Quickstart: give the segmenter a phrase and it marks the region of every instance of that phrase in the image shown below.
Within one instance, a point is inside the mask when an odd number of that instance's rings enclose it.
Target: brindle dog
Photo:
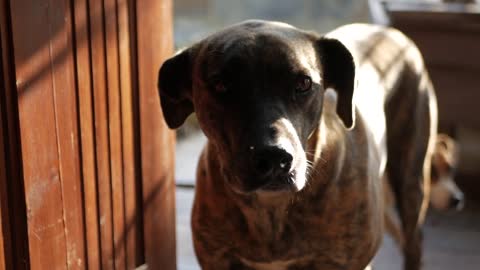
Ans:
[[[418,269],[420,265],[420,231],[418,227],[426,190],[421,189],[430,171],[431,151],[436,132],[436,105],[434,93],[419,52],[413,43],[396,30],[359,24],[342,27],[322,37],[279,22],[247,21],[217,32],[179,53],[164,63],[158,75],[161,103],[166,123],[172,128],[178,128],[189,114],[195,111],[200,125],[208,140],[198,164],[196,191],[193,209],[192,226],[195,251],[202,268],[211,270],[232,269],[270,269],[283,270],[306,269],[365,269],[375,254],[383,236],[383,203],[382,176],[387,172],[397,199],[405,236],[406,269]]]

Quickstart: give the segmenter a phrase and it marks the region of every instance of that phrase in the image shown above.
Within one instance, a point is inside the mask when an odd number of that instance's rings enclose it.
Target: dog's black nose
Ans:
[[[464,205],[464,199],[462,197],[452,196],[450,199],[450,208],[453,209],[458,210],[462,210],[462,209]]]
[[[269,146],[254,150],[253,161],[253,166],[256,173],[259,177],[263,178],[281,176],[288,174],[292,166],[293,157],[292,154],[281,148],[273,146]]]

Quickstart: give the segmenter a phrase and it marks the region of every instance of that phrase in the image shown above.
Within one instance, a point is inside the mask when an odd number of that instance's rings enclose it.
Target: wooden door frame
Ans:
[[[89,262],[89,269],[99,269],[95,257],[86,255],[90,245],[94,252],[100,229],[86,225],[101,222],[95,208],[92,213],[85,210],[86,191],[94,191],[90,195],[99,198],[97,187],[88,184],[97,183],[98,171],[97,133],[94,129],[97,119],[81,106],[95,106],[89,100],[95,100],[91,67],[95,66],[90,39],[92,18],[89,8],[96,0],[63,1],[57,5],[46,6],[33,0],[0,0],[0,78],[0,240],[0,269],[44,269],[57,266],[83,270]],[[168,129],[163,119],[156,84],[160,64],[173,53],[172,16],[172,0],[104,0],[99,8],[103,20],[100,25],[104,37],[113,37],[116,43],[105,51],[104,64],[118,68],[105,75],[107,87],[120,93],[107,95],[103,101],[115,105],[106,107],[109,124],[106,135],[109,153],[113,144],[123,144],[123,149],[114,153],[115,160],[109,159],[109,179],[118,191],[109,187],[113,205],[125,203],[125,213],[112,214],[112,219],[127,220],[133,219],[137,228],[134,233],[127,233],[128,222],[117,227],[112,220],[113,242],[124,242],[119,246],[113,245],[114,254],[120,254],[122,250],[134,257],[126,259],[121,254],[117,269],[145,262],[149,269],[176,269],[175,229],[174,132]],[[53,220],[63,224],[54,230],[62,235],[56,247],[50,235],[36,235],[35,229],[49,230]],[[48,189],[38,204],[27,194],[46,181],[50,181],[54,190]],[[50,53],[51,63],[41,67],[40,74],[34,67],[48,59]],[[114,6],[115,14],[105,13],[105,4]],[[31,207],[45,204],[45,208],[35,213]],[[61,59],[51,58],[63,47]],[[44,54],[38,62],[37,54],[37,50]],[[46,18],[39,17],[40,11],[46,12]],[[101,247],[97,247],[97,255],[102,256]],[[82,44],[82,35],[86,35],[88,40]],[[85,219],[88,212],[93,215],[92,219]],[[123,191],[133,189],[133,195]],[[20,19],[30,14],[27,21]],[[35,82],[29,81],[33,73]],[[112,179],[118,176],[123,182]],[[76,250],[75,254],[63,251]],[[37,237],[45,237],[41,242]]]

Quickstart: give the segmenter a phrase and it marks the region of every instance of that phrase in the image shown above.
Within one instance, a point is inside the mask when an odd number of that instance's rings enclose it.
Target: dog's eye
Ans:
[[[212,87],[214,92],[219,94],[223,94],[227,92],[228,88],[225,82],[222,80],[218,78],[214,78],[212,81]]]
[[[215,92],[220,93],[225,93],[227,90],[227,88],[223,82],[216,82],[214,86]]]
[[[312,82],[311,78],[305,75],[302,75],[297,78],[295,89],[300,94],[308,92],[311,88],[312,86]]]

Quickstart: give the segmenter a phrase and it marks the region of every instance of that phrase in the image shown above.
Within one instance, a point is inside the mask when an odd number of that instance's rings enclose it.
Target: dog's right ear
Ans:
[[[159,71],[158,85],[162,110],[163,112],[164,118],[168,126],[173,129],[182,125],[186,119],[194,110],[192,99],[192,54],[190,47],[164,62]]]

